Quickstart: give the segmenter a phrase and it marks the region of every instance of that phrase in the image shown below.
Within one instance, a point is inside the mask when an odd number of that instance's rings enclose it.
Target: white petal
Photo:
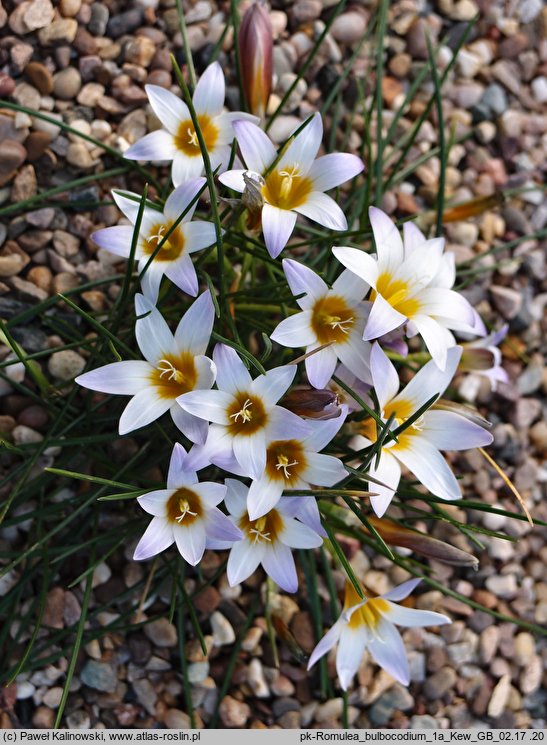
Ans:
[[[314,161],[307,176],[314,182],[313,190],[323,192],[335,187],[353,178],[364,170],[364,165],[361,159],[354,155],[345,153],[333,153],[321,157]]]
[[[235,457],[247,476],[251,478],[260,478],[264,472],[266,464],[266,437],[263,429],[256,431],[252,436],[240,435],[233,436],[233,451]]]
[[[233,123],[233,127],[238,144],[244,161],[247,168],[260,174],[264,173],[277,156],[276,149],[266,134],[257,126],[248,121],[238,120]]]
[[[383,599],[398,602],[404,599],[410,595],[416,587],[420,584],[421,580],[420,578],[415,578],[406,581],[381,596]]]
[[[276,506],[280,499],[283,491],[283,481],[276,479],[271,479],[264,474],[262,477],[252,482],[249,489],[247,501],[248,514],[251,520],[256,520],[267,513]]]
[[[379,264],[381,265],[382,271],[386,271],[393,274],[398,266],[404,261],[404,254],[403,243],[397,227],[387,215],[379,209],[374,207],[369,207],[369,217],[373,232]]]
[[[344,214],[339,206],[330,196],[318,191],[313,191],[307,197],[305,202],[294,209],[294,211],[332,230],[347,230],[347,221]]]
[[[297,217],[296,213],[267,204],[264,204],[262,211],[262,227],[265,244],[269,254],[272,258],[276,258],[285,247],[294,229]]]
[[[208,424],[206,420],[197,417],[182,409],[176,401],[170,408],[170,412],[172,419],[179,431],[193,443],[204,444],[206,440],[208,432]]]
[[[269,440],[301,439],[305,437],[310,433],[311,427],[308,423],[292,412],[280,406],[275,405],[269,413],[269,421],[267,427],[267,435]]]
[[[223,344],[217,344],[214,349],[213,353],[213,357],[217,370],[217,385],[219,389],[233,395],[246,392],[252,387],[252,379],[247,369],[237,353],[233,348]]]
[[[274,341],[284,346],[293,348],[307,346],[313,344],[317,344],[317,337],[311,326],[312,310],[306,310],[288,317],[280,322],[270,337]]]
[[[406,318],[403,314],[395,310],[381,295],[377,295],[372,306],[365,328],[364,335],[364,340],[372,340],[377,339],[400,326],[405,322]]]
[[[287,592],[292,593],[296,592],[298,588],[298,580],[293,556],[291,550],[286,546],[276,541],[270,544],[265,547],[262,563],[264,569],[269,576],[278,584],[280,588]]]
[[[245,539],[235,543],[231,549],[227,565],[227,576],[230,586],[234,586],[241,583],[251,575],[257,569],[263,558],[264,550],[262,542],[252,545]]]
[[[271,369],[265,375],[261,375],[254,380],[251,387],[252,392],[256,395],[261,398],[266,407],[274,405],[285,393],[293,381],[297,370],[297,365],[286,365]]]
[[[447,354],[447,363],[444,372],[436,365],[434,360],[430,361],[422,368],[418,372],[394,400],[395,403],[398,400],[408,401],[411,405],[411,411],[414,412],[424,405],[435,394],[442,395],[448,386],[454,375],[460,359],[462,350],[461,347],[452,347]]]
[[[317,452],[323,449],[335,436],[345,421],[348,413],[348,407],[343,404],[339,415],[327,420],[309,420],[308,424],[312,430],[304,439],[305,450]]]
[[[359,249],[348,247],[333,247],[332,251],[337,260],[371,287],[375,287],[379,275],[378,262],[370,255]]]
[[[368,647],[372,656],[378,665],[379,665],[403,685],[408,685],[410,681],[410,674],[406,652],[403,642],[400,635],[395,626],[383,617],[375,630],[376,633],[369,638]]]
[[[197,296],[199,290],[196,272],[189,254],[182,254],[177,260],[169,263],[163,262],[165,266],[164,270],[166,275],[175,285],[188,294],[193,297]]]
[[[126,218],[133,224],[135,224],[142,199],[141,195],[131,192],[125,192],[125,194],[131,195],[132,199],[115,190],[112,190],[112,196],[117,206]],[[157,215],[161,220],[162,213],[146,207],[145,206],[144,213],[152,213],[152,215]]]
[[[418,479],[433,494],[443,499],[452,500],[461,498],[461,492],[457,480],[439,451],[424,438],[416,434],[401,437],[399,442],[394,448],[393,453]]]
[[[429,352],[435,362],[441,370],[445,370],[447,350],[454,344],[454,338],[450,332],[433,318],[423,315],[416,315],[412,320],[419,333],[422,337]]]
[[[212,508],[206,513],[205,520],[205,524],[207,539],[233,542],[238,541],[243,539],[243,534],[233,521],[217,508]]]
[[[400,480],[401,470],[397,460],[390,454],[389,449],[383,448],[381,454],[378,469],[374,465],[374,460],[369,470],[369,475],[386,485],[384,486],[373,482],[369,482],[369,489],[377,495],[370,498],[373,509],[378,517],[382,517],[389,505],[394,495]]]
[[[389,602],[389,611],[385,612],[385,617],[395,624],[407,627],[421,627],[442,625],[451,623],[451,619],[444,615],[436,612],[408,608]]]
[[[332,345],[321,350],[307,357],[305,361],[306,374],[311,385],[318,389],[323,389],[331,379],[336,367],[338,360],[337,354],[335,350],[336,345]]]
[[[123,153],[124,157],[132,160],[153,161],[169,161],[173,159],[177,153],[177,149],[174,142],[173,134],[163,129],[159,129],[148,134],[143,137],[136,142]]]
[[[182,231],[185,237],[185,245],[186,249],[190,254],[212,245],[216,242],[216,233],[214,224],[210,222],[200,221],[194,221],[192,222],[183,224]]]
[[[444,239],[439,238],[428,241],[420,247],[415,249],[409,257],[399,266],[393,266],[387,271],[393,278],[401,280],[409,284],[411,288],[425,288],[433,279],[437,273],[442,262],[442,252],[444,248]],[[411,291],[410,295],[412,298],[413,294]]]
[[[430,410],[425,414],[421,435],[427,439],[430,443],[440,450],[464,450],[476,447],[484,447],[490,445],[493,440],[492,434],[480,426],[453,412],[438,410]]]
[[[223,391],[211,390],[195,390],[182,395],[177,398],[177,403],[185,410],[197,417],[226,426],[229,422],[228,418],[227,411],[234,401],[233,397]]]
[[[303,175],[307,175],[311,167],[321,144],[323,132],[323,127],[320,114],[316,113],[307,123],[305,127],[299,132],[283,154],[279,162],[276,167],[276,171],[281,171],[287,168],[298,166]]]
[[[366,645],[366,631],[362,627],[352,628],[344,624],[341,631],[336,658],[336,667],[341,686],[343,690],[347,690],[351,683],[361,664]]]
[[[201,115],[205,114],[211,117],[215,117],[221,113],[224,105],[225,93],[225,84],[224,75],[221,67],[218,62],[212,62],[206,69],[201,76],[197,84],[193,95],[192,102],[197,114]]]
[[[278,509],[290,517],[297,517],[303,524],[307,526],[314,532],[320,536],[327,537],[327,534],[321,522],[321,517],[316,499],[312,496],[297,496],[293,497],[283,497],[278,505]]]
[[[176,329],[174,337],[179,350],[188,352],[193,356],[204,354],[208,345],[214,322],[214,307],[211,297],[210,292],[206,291],[195,300],[183,316]]]
[[[229,188],[240,193],[243,193],[246,187],[243,175],[249,171],[246,169],[232,169],[234,170],[226,171],[218,176],[218,180],[224,185]]]
[[[137,545],[133,556],[134,560],[144,560],[156,555],[170,546],[174,541],[173,531],[170,524],[165,520],[158,517],[154,517]]]
[[[197,375],[196,383],[194,389],[202,389],[207,390],[211,388],[215,381],[216,373],[216,367],[212,360],[205,356],[201,355],[194,356],[194,362]]]
[[[96,244],[109,252],[124,258],[129,258],[134,230],[131,226],[120,225],[122,226],[114,226],[99,230],[93,233],[91,237]]]
[[[155,304],[158,299],[159,291],[165,268],[161,263],[154,261],[149,265],[141,279],[141,287],[143,295],[150,303]],[[143,259],[140,263],[139,268],[139,273],[143,269],[147,261]]]
[[[335,646],[339,639],[344,625],[342,621],[338,620],[328,631],[322,638],[313,650],[309,659],[307,669],[310,670],[312,666],[316,664],[318,660],[330,651]]]
[[[333,284],[332,287],[333,293],[342,297],[347,300],[352,304],[358,301],[362,301],[370,288],[369,284],[356,275],[355,273],[348,269],[345,269]]]
[[[194,522],[185,526],[182,524],[173,526],[173,533],[179,552],[186,561],[193,566],[199,563],[203,556],[205,550],[206,540],[205,526],[204,521],[198,519]]]
[[[120,435],[126,434],[134,430],[144,426],[154,421],[168,411],[172,403],[170,399],[163,398],[157,393],[155,389],[148,388],[140,391],[131,399],[125,408],[120,418],[119,427],[119,431]]]
[[[328,293],[328,287],[318,274],[308,267],[298,262],[291,259],[284,259],[282,262],[283,269],[292,294],[296,296],[305,293],[307,297],[298,299],[298,303],[303,309],[312,308],[314,304]]]
[[[225,484],[227,488],[225,499],[226,507],[232,516],[239,517],[246,513],[247,509],[247,503],[248,487],[239,481],[234,479],[226,479]]]
[[[287,517],[283,515],[283,528],[279,534],[279,538],[283,543],[292,548],[315,548],[321,546],[323,542],[323,538],[316,533],[309,527],[299,522],[293,518]],[[283,514],[281,509],[280,514]]]
[[[425,236],[413,222],[405,222],[403,226],[404,245],[405,257],[406,258],[417,248],[423,245],[427,240]]]
[[[144,317],[137,319],[135,331],[138,345],[144,357],[155,367],[158,361],[165,357],[165,355],[176,352],[173,336],[166,322],[161,314],[152,303],[138,293],[135,298],[136,315]]]
[[[307,466],[305,470],[301,475],[303,480],[311,484],[321,486],[332,486],[340,481],[347,476],[347,472],[338,458],[328,455],[307,452],[305,457]]]
[[[421,292],[419,297],[420,305],[420,314],[431,316],[440,316],[444,318],[453,318],[472,327],[475,322],[475,314],[472,307],[469,303],[463,296],[456,292],[445,288],[427,288]]]
[[[113,394],[132,395],[138,393],[145,386],[149,385],[152,369],[147,361],[127,361],[115,362],[85,373],[75,378],[75,382],[84,387],[96,391]]]
[[[157,517],[166,518],[167,516],[167,502],[174,492],[172,489],[165,489],[146,493],[137,498],[140,505],[147,513]]]
[[[185,486],[191,486],[197,482],[196,468],[189,462],[188,454],[184,448],[180,443],[176,443],[174,447],[171,455],[167,480],[167,485],[169,489],[176,489]]]
[[[166,202],[164,208],[164,214],[170,220],[175,221],[186,211],[183,221],[185,222],[190,221],[197,205],[198,201],[195,197],[206,182],[205,178],[201,177],[189,181],[173,190]],[[193,200],[193,205],[189,207]]]
[[[184,121],[190,120],[190,114],[187,106],[182,100],[169,91],[159,86],[153,85],[146,85],[145,90],[150,102],[152,109],[164,127],[173,135],[177,135],[180,124]]]
[[[217,506],[225,497],[227,488],[224,484],[220,484],[215,482],[201,482],[193,487],[193,489],[200,498],[206,509],[211,509]]]
[[[379,403],[381,412],[385,408],[386,404],[392,400],[397,394],[399,387],[399,377],[395,368],[378,343],[373,343],[370,359],[370,367],[375,390]]]
[[[336,350],[338,357],[345,367],[356,377],[360,380],[365,381],[370,380],[370,362],[371,344],[361,338],[360,333],[354,333],[350,332],[347,336],[347,342],[336,344]]]
[[[204,171],[204,164],[201,152],[193,156],[189,156],[179,151],[173,160],[171,171],[172,180],[175,187],[179,187],[189,180],[200,177]]]

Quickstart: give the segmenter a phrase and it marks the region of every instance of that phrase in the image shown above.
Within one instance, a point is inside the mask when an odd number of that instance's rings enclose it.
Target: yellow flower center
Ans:
[[[157,363],[157,367],[151,373],[151,380],[161,398],[174,399],[183,394],[194,389],[197,379],[197,373],[193,356],[187,353],[177,355],[166,354],[164,358],[160,359]]]
[[[201,151],[197,135],[192,120],[190,119],[182,122],[179,126],[178,131],[174,138],[175,146],[186,155],[190,157],[201,156]],[[208,115],[204,114],[197,116],[199,125],[207,151],[211,152],[217,143],[219,136],[219,129]]]
[[[165,237],[173,224],[171,221],[165,224],[155,224],[152,228],[148,237],[141,243],[142,251],[145,256],[153,255],[159,244],[163,243],[155,256],[154,261],[162,262],[166,261],[170,262],[175,260],[184,252],[185,242],[184,234],[178,225],[165,241]]]
[[[309,194],[312,190],[312,181],[301,174],[299,165],[297,163],[291,166],[286,166],[283,170],[279,171],[274,169],[265,179],[265,183],[262,187],[262,194],[266,202],[274,206],[284,209],[290,210],[300,206],[305,203]]]
[[[188,526],[203,515],[203,509],[200,498],[196,493],[186,488],[181,488],[172,494],[167,503],[167,518],[169,522],[184,526]]]
[[[299,475],[306,466],[306,463],[302,446],[297,440],[287,440],[285,441],[274,441],[268,446],[267,453],[266,472],[270,479],[281,481],[288,486],[298,481]]]
[[[353,630],[363,626],[370,630],[374,630],[378,625],[383,614],[389,610],[389,603],[379,596],[374,598],[369,598],[362,607],[353,612],[348,624]],[[357,593],[352,584],[348,582],[346,585],[344,608],[346,610],[364,601]]]
[[[239,520],[239,526],[242,531],[253,544],[260,543],[272,543],[276,541],[283,528],[283,521],[278,511],[274,509],[256,520],[250,520],[246,512]]]
[[[267,415],[263,404],[260,398],[250,396],[245,393],[241,393],[236,396],[235,401],[227,412],[230,430],[233,435],[240,434],[251,435],[267,424]]]
[[[311,324],[319,342],[322,344],[333,342],[344,342],[355,323],[356,320],[351,310],[344,299],[338,296],[329,295],[318,300],[313,307],[312,314]]]
[[[384,272],[377,278],[375,292],[373,289],[370,300],[373,301],[377,294],[381,295],[394,309],[408,318],[411,318],[419,312],[422,304],[415,298],[408,297],[411,291],[411,287],[409,283],[398,279],[394,279],[388,272]]]
[[[413,412],[413,407],[412,402],[402,399],[398,399],[387,403],[382,414],[384,421],[386,421],[394,414],[393,424],[395,428],[400,426],[409,419]],[[398,442],[387,439],[385,444],[390,444],[390,448],[392,452],[398,448],[404,449],[405,445],[405,439],[417,432],[422,431],[424,424],[424,416],[422,415],[407,428],[402,434],[398,436]],[[375,421],[369,417],[360,424],[359,431],[362,435],[372,442],[376,442],[377,438],[377,426]]]

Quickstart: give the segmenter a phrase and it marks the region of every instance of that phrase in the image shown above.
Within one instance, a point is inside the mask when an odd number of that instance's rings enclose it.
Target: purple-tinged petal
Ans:
[[[408,597],[421,582],[421,578],[413,578],[395,587],[381,596],[383,599],[392,601],[399,602]]]
[[[378,343],[373,343],[370,358],[370,367],[375,391],[377,396],[381,412],[385,408],[386,404],[396,396],[399,389],[399,377],[393,365],[384,352]]]
[[[344,468],[342,462],[337,458],[333,456],[309,452],[305,455],[306,461],[306,468],[301,474],[302,479],[310,484],[330,487],[337,483],[347,476],[347,472]]]
[[[285,247],[294,229],[297,217],[296,213],[267,204],[264,204],[262,211],[262,227],[265,244],[269,254],[272,258],[276,258],[282,251]]]
[[[263,174],[271,164],[277,158],[277,153],[273,144],[266,134],[255,124],[244,120],[238,120],[233,122],[233,127],[240,150],[247,169]]]
[[[193,415],[208,421],[226,426],[229,422],[228,418],[227,411],[234,401],[233,396],[220,390],[194,390],[177,397],[177,403],[186,411]]]
[[[250,520],[255,520],[266,514],[277,505],[282,495],[283,489],[283,482],[275,479],[270,479],[267,475],[263,475],[262,477],[252,482],[249,489],[247,500],[247,507]]]
[[[310,309],[314,304],[318,300],[325,296],[328,292],[328,286],[313,270],[298,262],[290,259],[284,259],[282,262],[283,269],[292,294],[296,296],[306,293],[306,297],[296,300],[302,309]]]
[[[194,358],[194,362],[197,376],[194,388],[195,390],[202,389],[206,390],[211,388],[215,381],[216,373],[216,367],[213,361],[205,356],[199,355]]]
[[[206,420],[197,417],[182,409],[176,401],[170,408],[170,413],[175,425],[180,432],[192,442],[200,445],[206,442],[208,431],[208,424]]]
[[[333,153],[321,157],[314,161],[308,173],[308,178],[314,182],[313,186],[313,190],[323,192],[335,187],[353,178],[364,170],[364,164],[361,159],[354,155],[345,153]]]
[[[215,61],[207,67],[201,76],[196,86],[192,100],[195,110],[198,115],[207,115],[212,118],[221,114],[224,105],[225,93],[225,83],[223,71],[219,63]]]
[[[292,167],[298,167],[303,176],[307,176],[320,147],[323,134],[323,127],[320,114],[317,112],[313,116],[306,124],[306,126],[297,134],[281,157],[275,169],[279,172]]]
[[[180,443],[175,443],[171,456],[167,479],[167,485],[169,489],[177,489],[183,486],[190,486],[198,482],[196,470],[188,461],[188,454],[184,448]]]
[[[234,479],[225,479],[225,484],[227,488],[225,499],[225,504],[229,512],[235,517],[240,517],[247,512],[247,503],[248,487],[239,481]]]
[[[138,318],[135,331],[138,345],[144,356],[153,367],[167,354],[176,352],[173,336],[165,320],[155,305],[138,293],[135,297],[135,307]]]
[[[349,332],[346,343],[340,343],[336,345],[336,351],[339,359],[348,370],[356,377],[360,380],[365,381],[370,380],[370,357],[371,347],[370,343],[362,339],[360,335]]]
[[[391,623],[410,628],[417,628],[421,627],[443,625],[452,623],[450,618],[442,614],[436,612],[403,607],[389,601],[389,611],[385,612],[385,616]]]
[[[151,366],[145,361],[130,360],[112,363],[85,373],[75,378],[75,382],[82,386],[92,390],[110,394],[133,395],[141,391],[143,387],[150,384]]]
[[[332,251],[337,260],[369,285],[375,287],[379,275],[378,264],[370,255],[359,249],[348,247],[333,247]]]
[[[133,224],[135,224],[139,210],[142,197],[138,194],[133,192],[125,192],[125,194],[131,195],[132,199],[115,190],[112,190],[111,194],[118,208],[129,221]],[[162,219],[162,213],[145,207],[144,213],[151,212],[159,218]]]
[[[228,560],[227,567],[227,576],[230,586],[234,586],[239,584],[249,577],[257,569],[263,558],[264,554],[264,548],[261,542],[251,545],[248,540],[242,540],[237,542],[232,546]]]
[[[421,436],[425,437],[430,443],[440,450],[464,450],[477,447],[484,447],[490,445],[493,440],[493,435],[482,427],[455,413],[439,410],[429,410],[424,416],[424,422],[421,431]]]
[[[267,434],[269,441],[291,439],[301,439],[305,437],[309,434],[311,428],[309,423],[290,411],[276,404],[269,413],[269,422],[267,426]]]
[[[334,624],[322,638],[313,650],[307,665],[307,669],[309,670],[316,664],[318,660],[330,651],[336,645],[339,640],[344,624],[339,620]]]
[[[345,269],[333,284],[332,289],[335,294],[344,298],[352,304],[363,300],[370,287],[368,283],[363,280],[349,269]]]
[[[336,435],[345,421],[348,413],[348,407],[342,404],[339,416],[326,420],[309,420],[310,432],[304,439],[304,443],[305,449],[314,452],[318,452],[324,448]]]
[[[185,223],[182,227],[182,231],[185,238],[185,245],[186,249],[190,254],[203,249],[212,245],[216,242],[216,233],[214,224],[210,222],[200,221],[194,221],[189,223]]]
[[[135,550],[133,558],[138,561],[145,560],[154,556],[171,546],[174,541],[173,531],[169,522],[159,517],[154,517],[139,542]]]
[[[404,250],[405,259],[417,248],[421,247],[427,240],[425,236],[413,222],[405,222],[403,226]]]
[[[228,393],[234,395],[248,391],[252,385],[252,379],[248,371],[236,351],[232,348],[223,344],[217,344],[213,351],[213,359],[217,369],[217,385],[219,389]]]
[[[166,276],[178,287],[192,297],[196,297],[198,293],[199,289],[197,277],[195,269],[189,254],[183,254],[179,259],[173,262],[166,263],[164,271]]]
[[[172,403],[171,399],[163,398],[152,388],[148,388],[140,391],[131,399],[125,408],[120,418],[119,425],[119,434],[123,435],[142,427],[154,421],[168,411]]]
[[[293,518],[289,517],[283,515],[283,527],[279,534],[279,540],[291,548],[315,548],[323,544],[323,539],[309,527],[299,522]]]
[[[280,322],[270,337],[274,341],[284,346],[292,348],[302,347],[317,343],[317,337],[311,325],[312,315],[312,310],[306,310],[288,317]]]
[[[293,497],[283,497],[277,509],[290,517],[296,517],[305,525],[310,528],[313,532],[326,539],[327,534],[321,522],[321,517],[316,499],[312,496],[297,496]]]
[[[403,685],[408,685],[410,681],[410,673],[406,651],[401,637],[395,626],[383,617],[376,628],[376,633],[369,638],[368,647],[372,656],[376,663]]]
[[[223,513],[217,508],[212,508],[206,514],[204,519],[207,539],[210,540],[234,542],[239,541],[243,538],[243,534],[230,518]]]
[[[309,194],[304,203],[294,208],[294,211],[323,226],[333,230],[347,230],[347,221],[344,214],[339,206],[330,196],[318,191],[314,191]]]
[[[247,435],[235,435],[233,439],[233,451],[235,457],[247,476],[251,478],[260,478],[264,472],[266,464],[266,437],[263,429],[249,436]]]
[[[280,588],[287,592],[292,593],[296,592],[298,588],[298,580],[293,556],[291,551],[287,546],[278,542],[274,542],[265,547],[264,555],[262,559],[262,565],[267,574],[278,584]]]
[[[198,203],[198,201],[195,197],[206,182],[204,176],[191,180],[174,189],[166,201],[164,208],[164,213],[167,219],[175,221],[179,218],[181,214],[187,210],[182,222],[187,222],[191,220]],[[188,209],[193,200],[195,200],[190,208]]]
[[[141,287],[143,295],[150,303],[155,305],[158,299],[159,291],[164,272],[164,268],[160,263],[153,261],[151,265],[149,265],[141,279]],[[145,267],[147,260],[143,258],[140,262],[139,267],[139,273]]]
[[[320,350],[306,358],[305,363],[306,374],[311,385],[318,389],[323,389],[331,379],[336,367],[338,360],[337,354],[333,345]]]
[[[206,510],[214,508],[223,500],[226,494],[227,487],[225,485],[214,482],[203,482],[195,484],[193,491],[198,494]]]
[[[340,635],[336,658],[336,663],[337,673],[342,689],[347,690],[358,671],[361,664],[366,645],[366,630],[360,626],[354,629],[344,624]]]
[[[173,134],[163,129],[159,129],[144,136],[128,148],[124,153],[124,157],[128,159],[140,161],[169,161],[173,159],[177,153],[177,149],[175,145]]]
[[[372,306],[365,328],[363,338],[370,341],[378,338],[402,325],[406,321],[407,317],[393,308],[381,295],[377,295]]]
[[[286,365],[271,369],[265,375],[261,375],[254,380],[251,387],[252,392],[261,398],[264,404],[268,407],[277,403],[290,386],[293,381],[297,371],[297,365]]]
[[[169,91],[159,86],[153,85],[146,85],[145,90],[152,108],[157,117],[164,127],[173,135],[177,135],[181,123],[190,119],[190,114],[187,106],[182,100]]]
[[[186,561],[193,566],[197,565],[202,559],[206,544],[206,538],[205,525],[202,520],[198,520],[185,526],[183,522],[180,526],[175,524],[172,529],[179,552]]]
[[[210,292],[206,291],[197,298],[183,316],[176,329],[174,336],[177,346],[180,351],[186,351],[193,356],[204,354],[208,345],[214,322],[214,307],[211,297]]]
[[[173,489],[166,489],[162,490],[157,490],[144,494],[137,498],[137,500],[145,512],[156,517],[167,518],[167,504],[169,499],[173,493]]]
[[[97,245],[113,254],[117,255],[124,258],[129,258],[134,230],[131,226],[120,225],[106,228],[94,232],[91,236],[93,240]]]

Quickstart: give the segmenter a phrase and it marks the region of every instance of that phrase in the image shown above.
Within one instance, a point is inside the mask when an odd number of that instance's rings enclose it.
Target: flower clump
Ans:
[[[95,243],[114,254],[137,260],[142,290],[135,298],[135,336],[143,359],[118,361],[80,375],[77,383],[98,392],[131,396],[118,425],[122,435],[151,424],[168,411],[186,446],[175,442],[165,488],[141,494],[137,502],[153,518],[135,548],[134,559],[145,560],[175,545],[184,561],[197,565],[206,550],[228,550],[227,577],[231,586],[244,582],[259,566],[286,592],[297,591],[298,576],[292,550],[316,549],[335,540],[320,498],[344,495],[348,484],[368,482],[371,509],[382,518],[396,496],[403,471],[410,472],[428,492],[445,501],[461,498],[461,488],[442,452],[488,445],[493,439],[484,427],[467,418],[464,411],[444,409],[440,398],[451,384],[461,361],[499,368],[495,336],[459,346],[454,334],[485,338],[486,330],[471,304],[453,288],[455,277],[453,255],[445,252],[443,238],[428,239],[411,223],[405,223],[403,239],[393,221],[376,206],[368,212],[375,244],[331,249],[343,268],[333,264],[330,281],[300,259],[274,260],[287,248],[299,215],[332,231],[346,231],[349,223],[337,201],[325,193],[356,178],[365,168],[358,156],[336,152],[318,157],[324,128],[319,113],[307,119],[278,149],[260,127],[258,117],[224,110],[224,76],[217,62],[205,71],[187,104],[172,92],[151,85],[145,88],[161,128],[145,136],[124,154],[140,161],[171,161],[174,190],[162,205],[146,201],[138,194],[116,191],[113,198],[128,222],[95,232]],[[212,172],[226,189],[243,195],[234,208],[257,253],[259,249],[280,282],[284,313],[273,319],[268,336],[285,363],[265,370],[222,317],[227,307],[235,313],[193,255],[207,258],[207,247],[218,252],[223,230],[231,225],[191,219],[206,186],[204,144]],[[420,580],[411,580],[377,598],[348,582],[343,614],[312,653],[310,666],[338,643],[336,663],[341,686],[347,689],[365,650],[402,684],[409,683],[409,674],[402,640],[394,625],[420,626],[450,623],[445,615],[398,606]],[[173,332],[157,306],[168,289],[166,279],[193,300]],[[420,369],[405,340],[423,338],[428,360]],[[406,385],[402,387],[394,361],[404,361]],[[345,458],[339,444],[344,438],[350,450]],[[208,173],[208,198],[216,201]],[[197,472],[206,469],[209,475],[201,481]],[[266,103],[255,104],[263,117]],[[286,350],[302,350],[297,358]]]

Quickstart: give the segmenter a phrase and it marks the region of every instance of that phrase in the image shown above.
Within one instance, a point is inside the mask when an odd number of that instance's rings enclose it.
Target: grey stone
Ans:
[[[83,684],[93,689],[109,693],[113,693],[116,689],[118,683],[116,669],[113,664],[89,659],[82,669],[80,677]]]

